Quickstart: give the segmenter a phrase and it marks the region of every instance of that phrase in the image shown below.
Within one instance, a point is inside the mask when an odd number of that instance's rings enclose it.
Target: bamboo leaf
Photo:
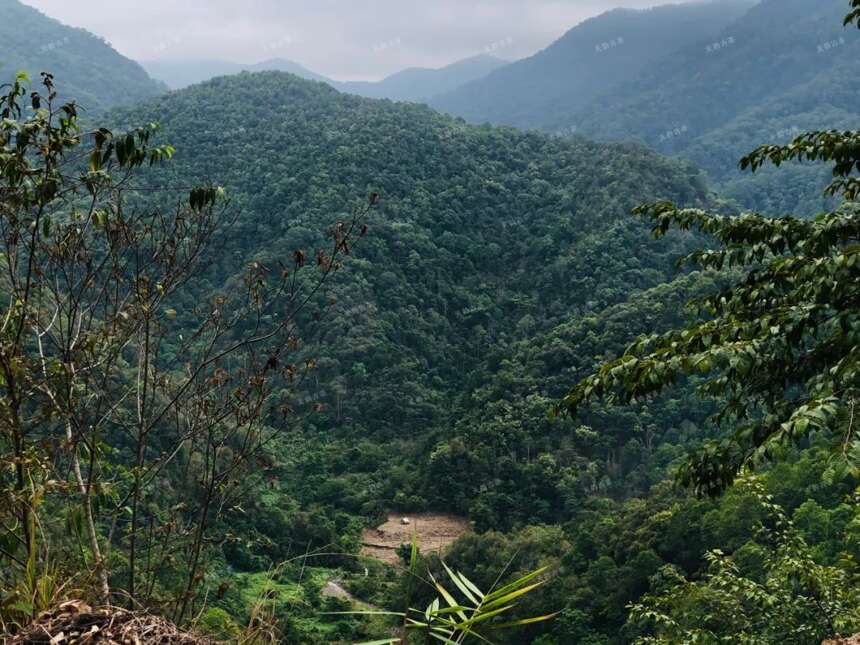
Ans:
[[[473,594],[469,588],[461,581],[459,575],[455,573],[443,562],[441,563],[449,577],[463,594],[477,607],[480,603],[478,599]]]
[[[481,607],[484,610],[504,604],[506,604],[512,600],[528,593],[535,589],[544,585],[547,581],[541,581],[527,587],[511,592],[500,598],[496,599],[491,602],[485,604]]]
[[[485,594],[464,575],[458,572],[463,583],[470,588],[475,595],[483,601]]]
[[[447,590],[433,578],[433,582],[437,589],[450,607],[457,607],[460,605]],[[460,611],[456,614],[463,620],[467,620],[465,613]]]
[[[484,601],[486,603],[494,600],[520,587],[548,571],[549,567],[543,567],[535,571],[485,596]]]
[[[495,630],[504,629],[547,621],[553,619],[561,613],[559,611],[551,614],[535,617],[525,619],[521,619],[489,626],[489,628]]]

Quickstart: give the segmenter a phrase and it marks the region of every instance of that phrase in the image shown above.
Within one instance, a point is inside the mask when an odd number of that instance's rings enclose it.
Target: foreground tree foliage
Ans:
[[[296,361],[301,329],[317,313],[320,296],[355,241],[365,233],[364,217],[377,200],[376,195],[330,229],[330,248],[308,257],[300,250],[289,252],[277,268],[251,261],[229,291],[203,295],[191,309],[177,310],[177,296],[205,271],[207,262],[235,221],[221,189],[211,186],[180,188],[166,195],[171,207],[158,207],[138,196],[153,189],[138,180],[144,168],[171,159],[173,147],[151,144],[154,125],[118,135],[106,129],[81,132],[74,103],[57,104],[52,76],[43,74],[44,92],[26,96],[24,76],[5,87],[0,103],[0,234],[2,238],[0,290],[6,303],[0,313],[0,616],[5,623],[25,622],[61,594],[92,592],[102,604],[121,599],[186,618],[196,603],[212,545],[222,541],[215,524],[263,471],[264,447],[289,428],[292,419],[316,404],[291,400],[290,391],[315,369],[313,360]]]
[[[860,591],[842,568],[817,563],[810,547],[785,513],[759,483],[752,480],[744,483],[764,513],[764,518],[757,531],[761,554],[760,573],[742,570],[742,565],[718,549],[707,554],[708,570],[700,581],[687,581],[674,567],[664,567],[655,579],[659,591],[645,596],[631,608],[630,626],[648,628],[656,635],[641,637],[635,641],[640,645],[654,644],[785,643],[796,644],[817,643],[836,634],[852,634],[860,628]]]
[[[689,458],[680,470],[680,481],[700,492],[717,495],[726,489],[744,467],[763,463],[803,440],[811,429],[841,431],[837,444],[846,452],[854,441],[855,406],[860,388],[860,206],[855,201],[860,191],[860,149],[858,132],[817,131],[801,135],[788,146],[763,145],[741,161],[741,167],[756,171],[768,162],[778,166],[790,161],[818,161],[832,163],[834,179],[825,192],[845,200],[835,211],[806,220],[793,217],[769,218],[754,214],[724,216],[697,209],[683,209],[667,202],[638,207],[636,213],[652,221],[655,237],[665,236],[670,229],[697,230],[717,239],[718,249],[693,252],[678,262],[709,271],[741,271],[744,277],[713,295],[689,304],[699,320],[686,328],[640,338],[622,355],[576,385],[557,408],[574,415],[584,404],[596,399],[625,403],[645,400],[687,377],[697,377],[698,392],[721,403],[716,422],[731,429],[730,435],[708,444]],[[851,2],[855,8],[845,24],[858,20],[857,2]]]

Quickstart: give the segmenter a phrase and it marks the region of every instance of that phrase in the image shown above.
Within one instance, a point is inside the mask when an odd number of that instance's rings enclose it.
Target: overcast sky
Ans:
[[[581,20],[618,6],[642,8],[675,0],[212,0],[26,0],[23,1],[66,23],[85,28],[107,39],[118,51],[136,60],[225,59],[248,64],[275,57],[289,58],[317,72],[339,80],[377,79],[408,66],[438,67],[463,58],[490,51],[499,57],[511,60],[527,56],[544,47]]]

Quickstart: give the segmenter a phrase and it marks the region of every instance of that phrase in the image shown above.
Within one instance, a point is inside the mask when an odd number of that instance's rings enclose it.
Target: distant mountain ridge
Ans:
[[[116,106],[130,104],[163,93],[167,87],[149,77],[143,68],[135,62],[121,55],[102,39],[86,30],[70,27],[16,0],[0,0],[0,79],[0,83],[9,82],[17,71],[26,71],[36,84],[41,71],[52,72],[61,83],[62,97],[75,99],[84,110],[95,113]]]
[[[738,159],[760,143],[785,143],[804,130],[854,126],[860,117],[860,76],[857,72],[860,59],[860,32],[840,27],[847,3],[842,0],[764,0],[726,28],[709,44],[705,41],[679,49],[650,66],[634,81],[617,85],[578,113],[572,111],[545,126],[549,131],[573,122],[583,135],[605,141],[638,140],[665,154],[683,155],[707,170],[721,191],[749,207],[779,215],[791,211],[813,212],[828,206],[821,194],[826,171],[818,167],[791,166],[778,172],[770,170],[752,176],[737,170]]]
[[[283,58],[277,58],[249,65],[224,61],[205,60],[197,61],[145,61],[140,64],[153,76],[163,81],[172,89],[180,89],[221,76],[228,76],[243,72],[281,71],[290,73],[307,80],[323,82],[342,92],[373,98],[383,98],[406,101],[417,101],[453,90],[462,85],[482,77],[507,64],[506,61],[487,55],[479,55],[436,69],[415,67],[402,70],[379,81],[362,81],[342,82],[333,80],[316,73],[297,63]]]
[[[372,98],[388,98],[394,100],[403,100],[416,101],[425,99],[454,90],[458,87],[484,77],[509,63],[489,55],[480,55],[461,60],[442,68],[435,69],[427,68],[408,68],[377,82],[338,82],[333,85],[344,92]]]

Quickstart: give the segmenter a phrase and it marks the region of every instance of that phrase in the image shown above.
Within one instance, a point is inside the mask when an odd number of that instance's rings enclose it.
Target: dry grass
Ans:
[[[58,645],[80,645],[94,643],[125,645],[172,644],[179,645],[210,645],[215,642],[190,634],[182,632],[172,624],[158,617],[114,608],[94,609],[81,601],[71,601],[59,605],[56,609],[44,613],[21,633],[2,642],[12,645],[45,644]]]

